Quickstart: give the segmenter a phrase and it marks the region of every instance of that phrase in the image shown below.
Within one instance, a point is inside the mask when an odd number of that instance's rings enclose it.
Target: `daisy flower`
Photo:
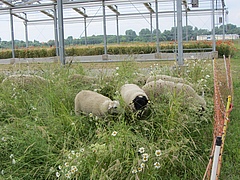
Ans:
[[[116,136],[118,132],[117,131],[113,131],[112,134],[112,136]]]
[[[155,162],[154,165],[155,168],[158,169],[160,168],[160,163],[159,162]]]
[[[162,155],[162,154],[161,150],[156,150],[155,155],[158,156],[158,157]]]
[[[137,172],[137,169],[133,169],[132,172],[134,174],[138,173]]]
[[[144,147],[140,147],[142,148],[139,148],[138,152],[142,154],[142,152],[143,154],[145,150]]]
[[[58,172],[56,172],[56,177],[59,178],[60,177],[60,173]]]

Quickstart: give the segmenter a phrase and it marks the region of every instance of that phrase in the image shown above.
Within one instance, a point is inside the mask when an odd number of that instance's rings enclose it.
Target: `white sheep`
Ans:
[[[192,102],[198,104],[200,104],[203,108],[206,106],[206,102],[203,97],[199,96],[193,88],[189,85],[182,83],[175,83],[170,81],[166,81],[159,79],[159,80],[146,83],[142,88],[149,97],[152,98],[150,97],[156,98],[164,94],[171,93],[171,94],[176,93],[176,95],[180,95],[182,94],[185,99],[185,102]]]
[[[156,75],[154,76],[150,76],[146,81],[146,83],[153,81],[156,81],[160,79],[165,81],[169,81],[177,83],[184,83],[189,85],[192,86],[192,84],[186,80],[182,78],[175,77],[166,75]]]
[[[91,113],[96,116],[103,116],[107,114],[112,114],[117,113],[119,105],[119,102],[117,101],[113,101],[109,98],[103,95],[93,91],[87,90],[82,90],[76,95],[75,100],[75,113],[76,115],[80,115],[81,112],[86,114],[90,114]]]
[[[148,96],[146,94],[138,85],[134,84],[124,84],[120,89],[120,93],[124,101],[130,108],[133,111],[143,110],[147,105],[149,100],[148,101]]]

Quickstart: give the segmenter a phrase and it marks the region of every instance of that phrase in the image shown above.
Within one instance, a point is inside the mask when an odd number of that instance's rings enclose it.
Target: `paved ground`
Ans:
[[[172,53],[163,53],[155,54],[157,53],[154,53],[150,54],[146,54],[126,55],[108,55],[84,56],[76,56],[66,57],[65,61],[66,63],[70,61],[75,62],[87,62],[85,63],[94,62],[113,62],[122,61],[130,59],[133,59],[137,61],[149,61],[170,60],[175,60],[176,58],[176,54]],[[51,62],[55,62],[60,61],[60,57],[48,57],[44,58],[26,58],[4,59],[0,59],[0,64],[5,64],[24,63],[34,63]],[[212,59],[212,57],[216,55],[212,52],[203,52],[199,53],[184,53],[183,56],[184,59]]]
[[[87,62],[85,63],[94,62],[111,62],[122,61],[128,59],[134,59],[137,61],[156,61],[161,59],[155,59],[155,54],[141,54],[139,55],[108,55],[107,60],[104,60],[104,58],[102,55],[92,56],[76,56],[66,57],[65,63],[66,62],[70,61],[75,62]],[[26,58],[4,59],[0,59],[0,64],[4,64],[23,63],[36,63],[49,62],[53,62],[60,61],[60,58],[58,57],[47,57],[45,58]]]

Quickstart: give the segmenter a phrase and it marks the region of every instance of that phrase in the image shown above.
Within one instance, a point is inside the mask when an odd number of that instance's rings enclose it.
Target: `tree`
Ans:
[[[139,40],[145,42],[150,42],[151,40],[151,31],[147,28],[143,29],[142,28],[140,32],[139,33]]]
[[[137,36],[136,32],[130,29],[131,30],[126,30],[125,32],[126,38],[128,42],[134,41],[134,40]]]

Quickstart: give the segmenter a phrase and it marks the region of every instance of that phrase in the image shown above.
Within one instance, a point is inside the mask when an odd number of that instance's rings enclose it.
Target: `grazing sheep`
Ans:
[[[136,77],[133,81],[133,83],[141,86],[144,85],[149,77],[150,76],[143,74],[139,74],[139,73],[135,75]]]
[[[76,115],[80,115],[81,112],[88,114],[91,113],[96,116],[103,116],[107,114],[107,113],[112,114],[117,113],[117,109],[119,106],[119,102],[117,101],[112,101],[111,99],[96,92],[88,90],[82,90],[76,95],[75,100],[75,113]]]
[[[120,93],[124,101],[130,108],[133,111],[143,110],[147,105],[148,103],[148,96],[146,94],[138,85],[134,84],[126,84],[122,86],[120,90]]]
[[[145,84],[142,88],[149,97],[152,97],[156,98],[159,96],[163,94],[172,93],[176,93],[176,95],[180,95],[181,93],[183,94],[185,99],[186,99],[185,102],[193,102],[199,104],[204,108],[206,106],[206,102],[203,97],[199,96],[194,89],[190,86],[186,84],[182,83],[176,83],[168,81],[164,81],[160,79],[159,80],[150,82]]]
[[[166,75],[157,75],[155,76],[151,76],[147,79],[146,83],[153,81],[156,81],[160,79],[165,81],[169,81],[177,83],[184,83],[189,85],[191,86],[193,85],[186,80],[182,78],[174,77]]]

